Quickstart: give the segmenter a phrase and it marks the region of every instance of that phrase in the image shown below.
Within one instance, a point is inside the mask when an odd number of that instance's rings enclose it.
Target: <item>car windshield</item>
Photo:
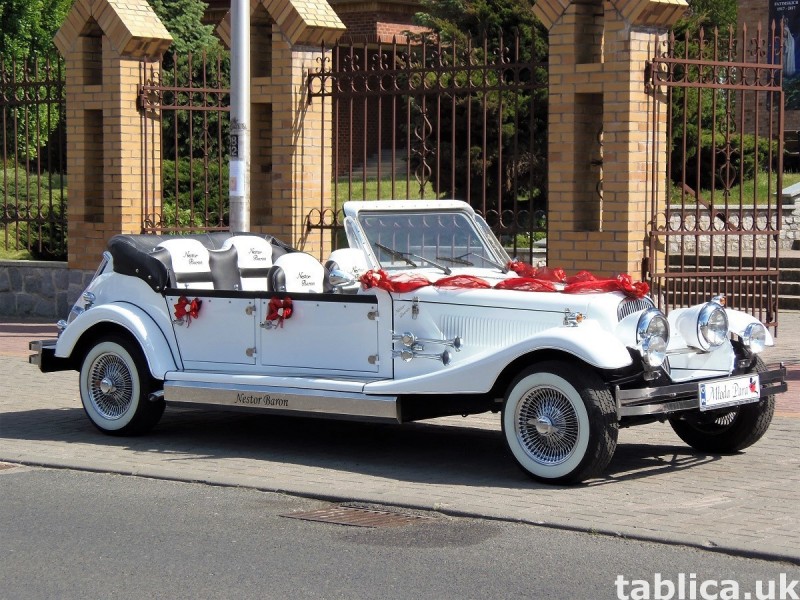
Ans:
[[[358,219],[382,269],[407,269],[417,267],[434,267],[446,272],[458,267],[504,268],[502,259],[494,254],[469,217],[461,212],[455,212],[406,211],[397,213],[360,213]]]

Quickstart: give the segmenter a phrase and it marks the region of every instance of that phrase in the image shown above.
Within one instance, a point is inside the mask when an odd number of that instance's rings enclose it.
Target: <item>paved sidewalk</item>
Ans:
[[[355,501],[438,510],[449,513],[522,521],[542,525],[704,547],[748,555],[778,558],[800,565],[800,522],[797,518],[797,492],[800,481],[800,313],[782,313],[779,347],[768,352],[767,362],[790,361],[790,392],[779,397],[779,411],[765,439],[741,454],[723,457],[695,454],[663,424],[621,430],[618,450],[606,476],[581,486],[559,488],[536,484],[523,475],[506,454],[497,416],[440,419],[403,427],[169,408],[153,433],[139,438],[111,438],[98,433],[84,416],[77,390],[76,372],[42,374],[26,360],[28,339],[50,336],[54,331],[50,325],[0,323],[0,460],[16,463],[113,472],[168,479],[250,487],[338,501]]]

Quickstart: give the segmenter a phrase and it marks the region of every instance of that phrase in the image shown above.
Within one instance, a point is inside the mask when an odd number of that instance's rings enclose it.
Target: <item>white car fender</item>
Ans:
[[[368,394],[395,394],[412,393],[425,394],[448,393],[482,393],[490,390],[505,367],[520,356],[540,350],[555,350],[562,351],[591,366],[601,369],[616,369],[626,367],[633,362],[627,349],[613,333],[605,331],[597,324],[587,321],[576,327],[559,327],[546,330],[500,351],[492,350],[488,353],[477,354],[464,361],[459,361],[459,353],[451,352],[452,363],[434,372],[398,380],[383,380],[366,384],[363,391]]]
[[[729,330],[730,331],[742,337],[748,325],[755,323],[761,324],[761,322],[750,314],[740,311],[732,309],[726,309],[726,313],[728,318]],[[765,346],[774,346],[774,340],[767,327],[766,329],[765,327],[766,333]]]
[[[165,372],[176,370],[178,366],[163,331],[149,315],[137,306],[127,303],[112,303],[93,307],[79,315],[61,334],[56,345],[55,355],[59,357],[69,357],[80,339],[90,328],[101,323],[111,323],[122,327],[132,334],[142,349],[153,377],[163,379]]]

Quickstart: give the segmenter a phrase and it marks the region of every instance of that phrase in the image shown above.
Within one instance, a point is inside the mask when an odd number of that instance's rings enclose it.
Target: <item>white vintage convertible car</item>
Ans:
[[[447,415],[500,412],[504,437],[515,461],[535,479],[556,483],[578,482],[600,475],[614,455],[619,427],[668,420],[683,441],[703,453],[732,453],[753,444],[766,432],[774,411],[774,394],[786,390],[784,366],[768,369],[757,354],[774,341],[765,326],[747,314],[726,308],[723,297],[664,315],[648,295],[647,286],[626,276],[602,280],[584,271],[569,277],[558,269],[537,268],[511,260],[482,218],[461,201],[348,202],[344,208],[348,248],[334,251],[325,264],[266,235],[217,233],[185,236],[125,235],[113,237],[92,282],[59,327],[59,339],[33,342],[31,361],[45,371],[77,369],[82,403],[91,422],[105,434],[142,434],[156,425],[167,405],[197,405],[285,414],[401,423]]]

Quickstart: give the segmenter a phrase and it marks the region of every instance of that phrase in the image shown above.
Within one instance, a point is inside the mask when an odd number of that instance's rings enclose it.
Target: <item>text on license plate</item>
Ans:
[[[699,383],[699,407],[701,411],[710,410],[722,407],[735,405],[758,401],[760,397],[760,383],[758,374],[754,374],[720,381]]]

